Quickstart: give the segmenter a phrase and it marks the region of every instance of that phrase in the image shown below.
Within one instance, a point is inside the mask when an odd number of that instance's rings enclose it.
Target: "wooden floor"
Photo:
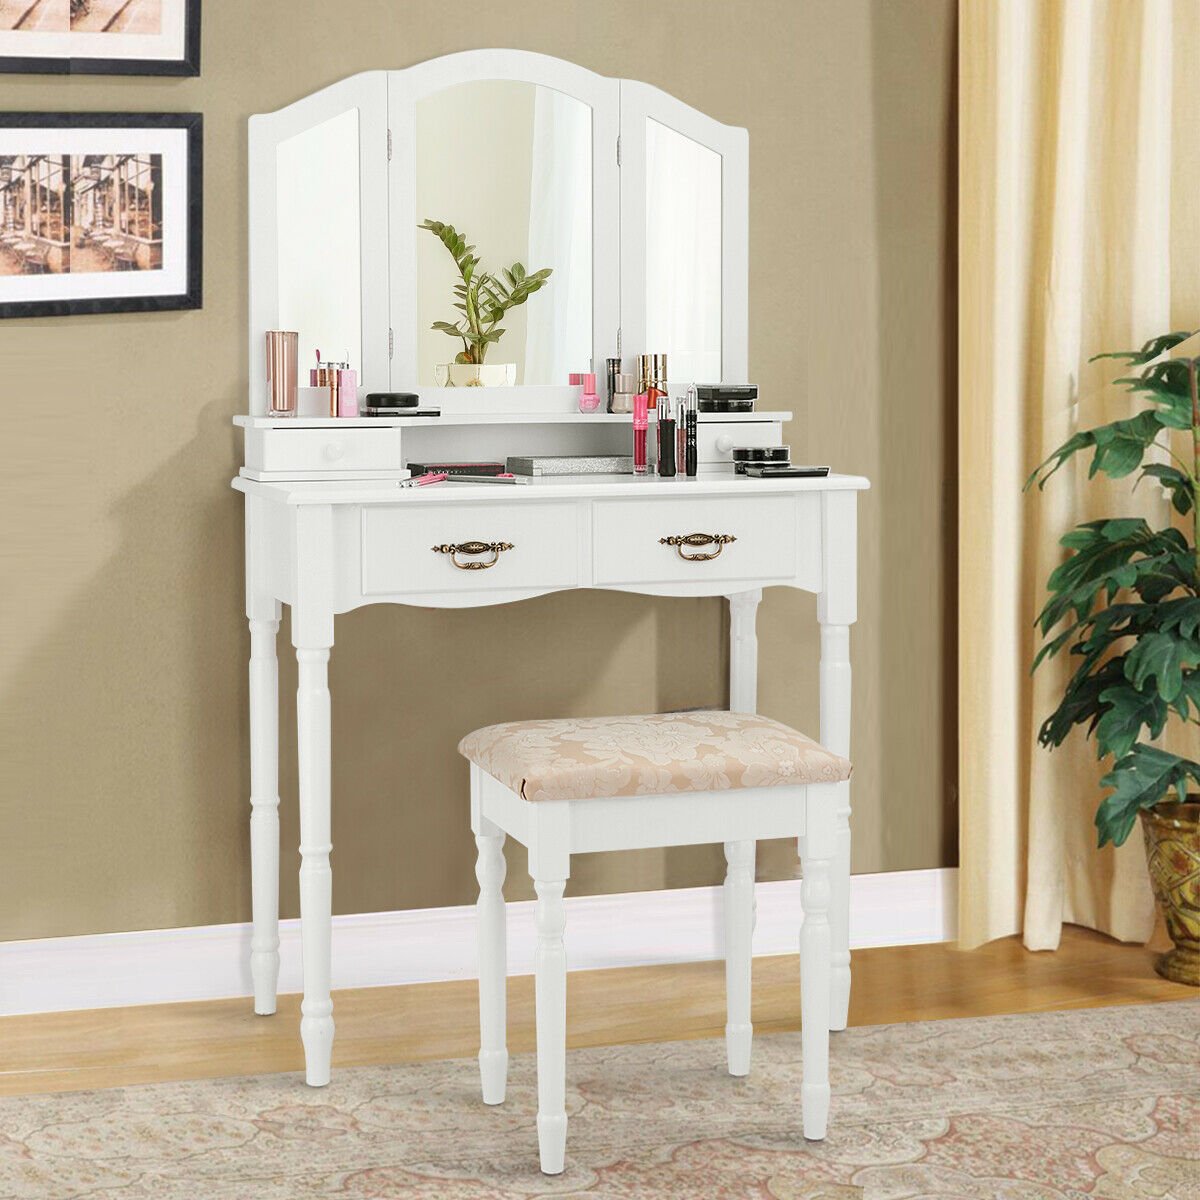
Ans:
[[[0,1018],[0,1095],[110,1087],[135,1083],[300,1070],[299,996],[282,997],[275,1017],[254,1017],[247,999]],[[1153,973],[1153,949],[1122,945],[1086,930],[1067,928],[1059,952],[1031,954],[1010,938],[965,954],[945,945],[885,948],[855,953],[851,1024],[859,1025],[1197,998],[1198,990],[1170,983]],[[569,1041],[574,1046],[722,1036],[724,1022],[722,965],[716,962],[574,973],[568,977]],[[478,1049],[476,987],[472,981],[336,992],[334,1066],[377,1064],[474,1055]],[[757,1032],[798,1028],[798,961],[793,956],[756,959],[754,966],[754,1021]],[[509,980],[509,1047],[511,1052],[531,1052],[534,1042],[532,977]]]

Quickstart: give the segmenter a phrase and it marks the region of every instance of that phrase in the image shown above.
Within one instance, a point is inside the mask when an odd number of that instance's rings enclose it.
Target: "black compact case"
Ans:
[[[696,387],[698,411],[706,413],[752,412],[759,393],[756,385],[742,384],[701,384]]]
[[[416,393],[400,392],[378,392],[366,394],[359,413],[365,417],[425,416],[435,417],[440,415],[440,408],[420,409],[420,398]]]
[[[786,446],[775,446],[773,447],[752,447],[734,448],[731,452],[735,473],[745,475],[748,465],[787,465],[790,460],[790,448]]]

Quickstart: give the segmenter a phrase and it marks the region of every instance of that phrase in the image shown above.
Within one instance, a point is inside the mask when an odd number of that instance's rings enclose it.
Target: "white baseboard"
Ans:
[[[0,1015],[250,996],[248,923],[0,943]],[[721,888],[707,887],[568,898],[566,939],[569,968],[578,970],[718,959],[722,955]],[[335,988],[371,987],[468,978],[475,975],[474,911],[472,906],[335,916],[332,965]],[[956,937],[955,868],[854,875],[851,890],[851,947],[856,948],[946,941]],[[758,883],[754,954],[795,953],[801,909],[799,880]],[[533,973],[534,901],[508,904],[509,974]],[[281,993],[302,991],[299,921],[281,921]]]

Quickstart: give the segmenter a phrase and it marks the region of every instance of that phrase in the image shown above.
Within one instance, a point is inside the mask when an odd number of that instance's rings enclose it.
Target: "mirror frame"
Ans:
[[[277,145],[353,108],[359,111],[359,170],[361,379],[368,386],[385,391],[389,373],[387,313],[388,293],[387,248],[387,72],[377,71],[352,76],[273,113],[254,116],[248,120],[249,193],[248,212],[250,414],[261,415],[268,413],[264,332],[279,327],[277,215]]]
[[[621,324],[623,345],[635,352],[655,349],[646,345],[646,287],[647,153],[646,120],[653,119],[716,153],[721,159],[721,380],[695,380],[694,382],[749,382],[748,373],[748,131],[722,124],[653,86],[623,79],[620,84],[621,126],[621,230]]]
[[[605,358],[619,351],[628,364],[644,347],[645,315],[646,118],[657,120],[720,154],[722,162],[722,382],[748,382],[748,135],[745,129],[725,125],[646,83],[605,77],[570,62],[526,51],[487,48],[448,55],[401,70],[368,72],[347,78],[273,113],[249,118],[249,379],[251,415],[267,414],[264,331],[279,327],[276,152],[277,144],[354,107],[359,111],[361,370],[360,391],[414,388],[417,357],[415,163],[415,105],[420,99],[458,83],[492,79],[528,82],[554,88],[589,105],[593,113],[593,368],[601,375]],[[546,384],[483,391],[546,396]],[[421,387],[422,395],[450,392],[459,399],[463,390]]]
[[[425,215],[416,212],[416,105],[423,99],[458,84],[490,80],[520,82],[548,87],[587,104],[592,111],[592,369],[616,352],[619,317],[619,186],[616,156],[619,127],[619,83],[568,62],[532,52],[492,49],[461,52],[425,62],[406,70],[389,73],[388,102],[392,144],[390,171],[391,326],[394,336],[391,381],[396,390],[430,389],[417,375],[417,257],[418,225]]]

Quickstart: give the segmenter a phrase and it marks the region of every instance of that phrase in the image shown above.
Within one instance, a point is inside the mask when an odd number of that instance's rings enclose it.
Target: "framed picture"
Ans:
[[[200,0],[0,0],[0,72],[129,74],[148,75],[198,75],[200,54]]]
[[[187,113],[0,113],[0,318],[198,308],[201,304],[202,211],[202,115]]]

